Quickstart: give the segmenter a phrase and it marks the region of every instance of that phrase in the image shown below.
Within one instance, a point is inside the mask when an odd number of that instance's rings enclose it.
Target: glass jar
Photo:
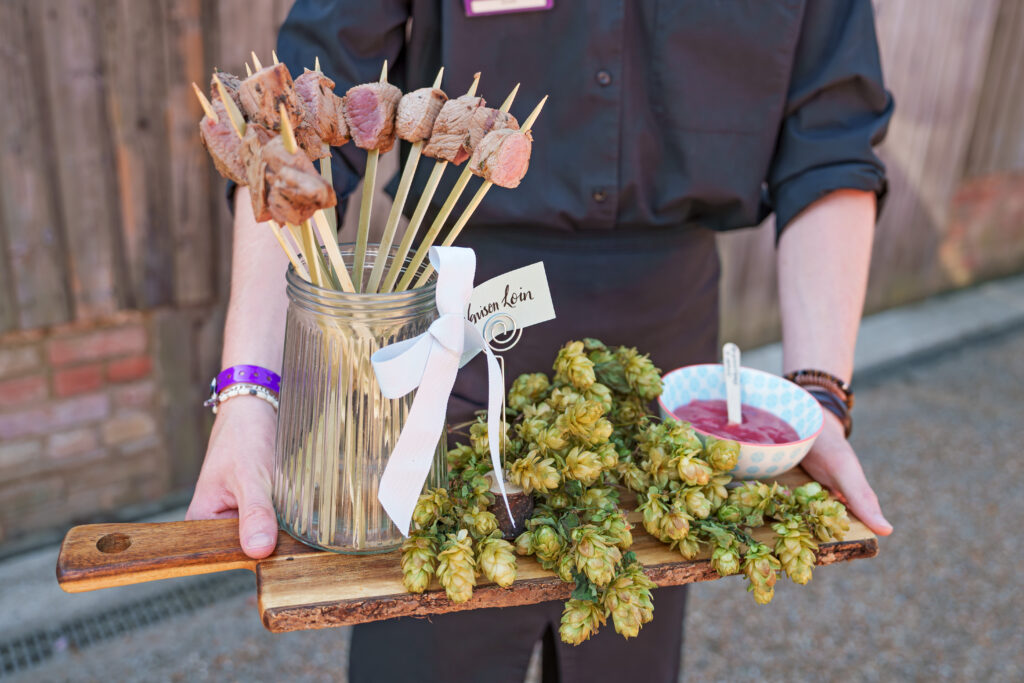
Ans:
[[[401,544],[402,536],[377,500],[378,483],[411,407],[415,391],[399,399],[386,399],[381,393],[369,359],[377,349],[425,333],[436,318],[435,278],[422,288],[392,294],[352,294],[315,287],[288,268],[287,281],[288,305],[273,482],[274,504],[281,527],[301,542],[334,552],[364,554],[389,551]],[[443,486],[446,482],[445,439],[442,435],[426,487]],[[367,277],[376,259],[376,245],[368,245],[365,268]],[[341,245],[347,263],[352,263],[353,245]]]

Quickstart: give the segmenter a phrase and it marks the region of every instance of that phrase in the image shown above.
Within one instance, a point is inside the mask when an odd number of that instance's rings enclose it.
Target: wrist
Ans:
[[[256,396],[240,395],[219,405],[216,420],[232,420],[237,417],[247,421],[269,421],[276,424],[276,411],[270,403]]]

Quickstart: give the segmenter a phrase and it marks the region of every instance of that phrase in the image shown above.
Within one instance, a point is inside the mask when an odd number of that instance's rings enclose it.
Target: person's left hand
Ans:
[[[867,481],[857,456],[845,437],[842,424],[831,412],[825,411],[825,424],[812,449],[801,464],[810,476],[833,491],[836,496],[848,506],[849,510],[876,534],[886,536],[892,533],[893,528],[883,515],[876,495]]]

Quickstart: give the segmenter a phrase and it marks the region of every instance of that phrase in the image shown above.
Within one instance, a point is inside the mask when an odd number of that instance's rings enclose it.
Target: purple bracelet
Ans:
[[[281,377],[272,371],[256,365],[235,365],[221,371],[216,377],[215,381],[214,394],[219,393],[233,384],[242,383],[255,384],[264,387],[275,394],[279,394]]]

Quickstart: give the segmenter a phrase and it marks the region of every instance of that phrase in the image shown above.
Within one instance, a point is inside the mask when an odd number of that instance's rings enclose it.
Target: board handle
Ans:
[[[68,532],[62,543],[56,569],[58,583],[65,592],[74,593],[175,577],[196,575],[243,568],[255,570],[257,561],[245,555],[239,541],[237,519],[205,520],[157,523],[99,524],[76,526]]]

